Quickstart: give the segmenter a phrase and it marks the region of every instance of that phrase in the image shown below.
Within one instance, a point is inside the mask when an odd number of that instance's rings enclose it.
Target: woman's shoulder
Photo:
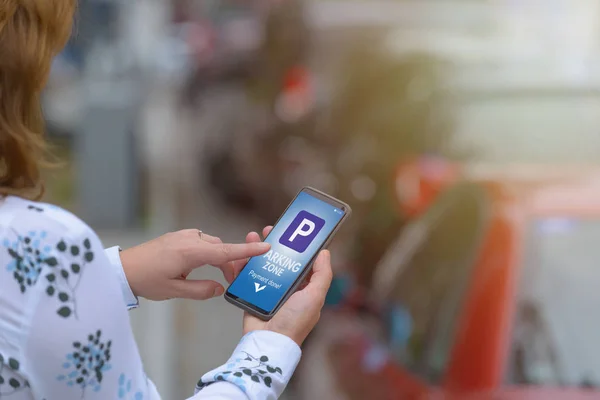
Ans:
[[[41,304],[49,303],[55,308],[51,311],[64,318],[74,313],[72,306],[75,287],[83,285],[79,283],[82,276],[89,275],[88,266],[98,258],[98,253],[103,250],[101,244],[92,230],[83,222],[71,213],[58,207],[10,196],[0,200],[0,355],[11,354],[3,342],[20,344],[13,348],[23,347],[22,339],[27,332],[34,314]],[[104,268],[95,268],[101,276],[107,275]]]
[[[43,231],[47,235],[77,237],[95,235],[90,227],[84,222],[72,213],[60,207],[51,204],[33,201],[12,196],[5,198],[3,203],[0,206],[0,229],[9,229],[15,232],[20,233],[35,231]]]

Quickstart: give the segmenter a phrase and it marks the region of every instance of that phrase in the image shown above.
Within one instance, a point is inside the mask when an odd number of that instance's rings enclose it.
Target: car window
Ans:
[[[443,194],[439,200],[423,218],[429,227],[422,243],[404,263],[398,266],[401,272],[395,277],[394,287],[387,305],[389,308],[388,317],[390,346],[397,361],[429,382],[436,382],[440,380],[448,363],[458,317],[474,260],[484,230],[486,202],[483,190],[475,185],[461,184]]]
[[[598,343],[599,324],[598,313],[600,306],[600,269],[597,264],[600,259],[600,247],[597,242],[600,235],[600,220],[596,219],[552,217],[532,220],[529,228],[520,280],[512,334],[511,358],[508,364],[507,376],[509,384],[536,386],[553,386],[600,389],[600,347]]]

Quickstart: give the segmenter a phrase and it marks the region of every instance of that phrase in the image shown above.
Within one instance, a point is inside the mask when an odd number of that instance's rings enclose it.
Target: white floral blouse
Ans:
[[[155,400],[160,398],[152,382],[146,377],[126,310],[137,306],[137,301],[125,279],[117,248],[104,250],[96,234],[75,216],[57,207],[10,196],[0,200],[0,398],[13,400],[34,399],[46,400],[99,399]],[[301,354],[300,348],[287,337],[272,332],[258,331],[245,335],[226,364],[202,376],[191,399],[275,399],[281,394],[295,369]],[[211,343],[198,343],[200,347]]]

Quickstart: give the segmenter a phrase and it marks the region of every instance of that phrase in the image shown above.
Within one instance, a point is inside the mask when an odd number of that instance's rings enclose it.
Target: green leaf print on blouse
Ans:
[[[23,235],[13,230],[14,236],[12,240],[8,238],[4,239],[3,245],[11,259],[6,268],[12,275],[19,286],[21,293],[25,293],[28,288],[36,284],[44,266],[54,258],[51,255],[51,246],[44,243],[47,236],[46,231],[31,231]]]
[[[58,301],[57,314],[65,319],[72,316],[77,317],[77,304],[75,295],[85,269],[86,265],[94,260],[94,253],[91,248],[91,241],[87,238],[81,242],[72,242],[64,239],[56,243],[48,242],[46,231],[33,231],[23,234],[13,231],[15,236],[12,240],[8,238],[4,239],[3,244],[11,259],[6,268],[12,275],[19,286],[21,293],[26,293],[27,289],[35,285],[39,280],[43,280],[46,294]]]
[[[59,303],[57,314],[66,319],[72,315],[77,319],[77,304],[75,294],[82,277],[83,272],[87,263],[92,262],[94,258],[94,254],[91,248],[91,243],[89,239],[85,239],[83,242],[79,243],[68,242],[62,239],[55,247],[56,251],[61,254],[61,258],[52,257],[46,260],[46,264],[49,268],[45,269],[46,291],[48,296],[56,298]]]
[[[29,382],[20,375],[20,363],[16,359],[9,357],[8,358],[0,354],[0,399],[11,395],[17,393],[22,390],[30,387]]]
[[[88,389],[98,392],[101,390],[104,374],[112,368],[109,362],[111,358],[111,351],[112,341],[102,341],[102,333],[99,329],[95,334],[89,334],[86,341],[77,341],[73,343],[73,350],[66,355],[66,360],[62,366],[66,373],[57,376],[56,380],[65,382],[68,387],[78,387],[82,390],[82,394],[81,398],[85,398],[85,394]]]

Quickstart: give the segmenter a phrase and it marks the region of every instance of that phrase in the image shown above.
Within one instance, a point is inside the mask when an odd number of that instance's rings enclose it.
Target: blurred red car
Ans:
[[[389,250],[375,270],[370,293],[365,294],[360,307],[350,304],[329,312],[311,339],[311,346],[306,349],[299,374],[301,398],[354,399],[600,399],[600,187],[600,170],[589,168],[563,168],[556,170],[519,166],[500,170],[446,166],[435,162],[425,169],[412,165],[413,175],[404,166],[397,176],[402,209],[412,215],[412,220]]]

